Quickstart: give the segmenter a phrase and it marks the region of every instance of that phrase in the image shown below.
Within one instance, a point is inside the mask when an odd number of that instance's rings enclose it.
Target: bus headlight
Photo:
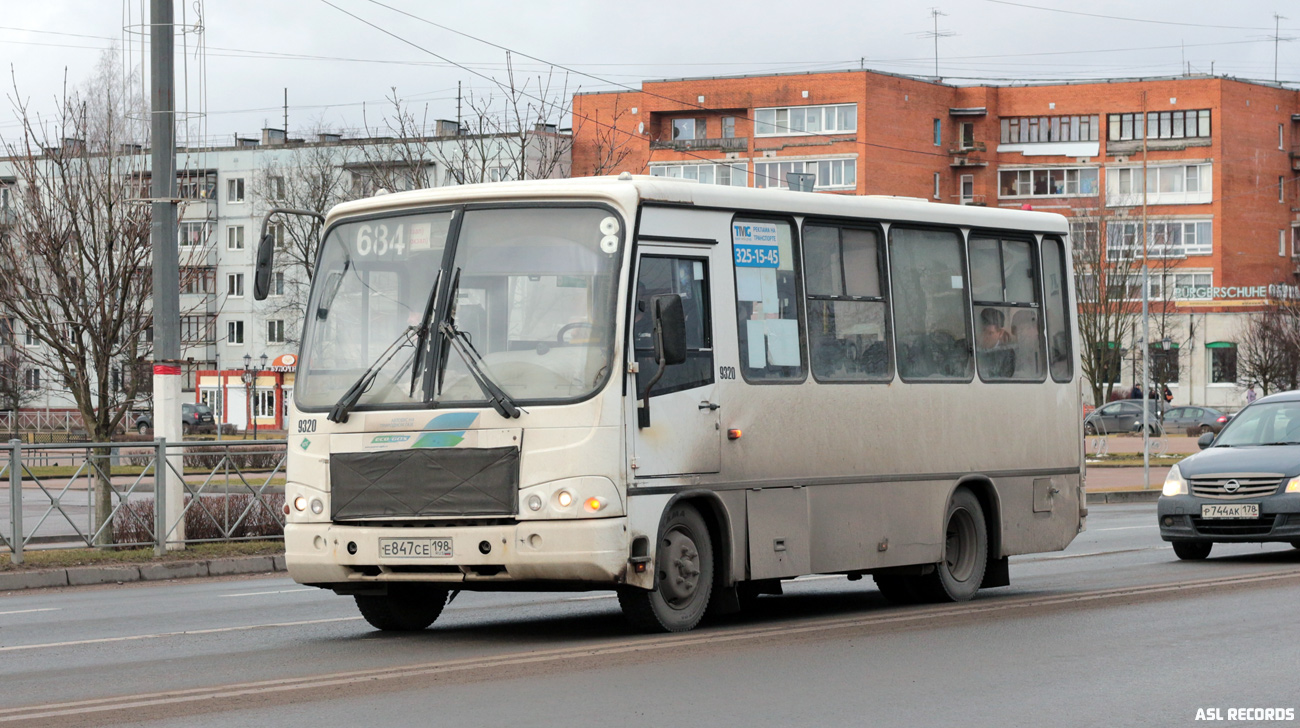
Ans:
[[[1162,491],[1162,496],[1174,496],[1187,494],[1188,488],[1186,480],[1182,477],[1178,465],[1174,465],[1170,469],[1165,481]]]
[[[307,500],[304,496],[299,496],[293,499],[293,503],[295,510],[301,512],[307,509]]]
[[[611,517],[624,515],[623,501],[612,479],[600,476],[578,476],[520,488],[518,511],[520,519],[575,519],[601,517]]]

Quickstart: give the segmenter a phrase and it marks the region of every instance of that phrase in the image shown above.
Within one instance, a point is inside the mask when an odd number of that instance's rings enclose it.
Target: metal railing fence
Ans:
[[[157,553],[189,543],[281,538],[283,534],[283,490],[286,440],[215,442],[211,441],[55,444],[28,444],[14,438],[0,448],[0,534],[0,550],[7,550],[13,563],[22,563],[24,551],[32,548],[79,546],[108,548],[153,547]],[[167,504],[169,485],[178,486],[183,502],[169,519]]]

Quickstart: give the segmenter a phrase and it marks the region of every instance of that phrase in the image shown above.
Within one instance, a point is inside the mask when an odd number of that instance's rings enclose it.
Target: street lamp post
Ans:
[[[242,380],[245,386],[246,394],[246,431],[251,428],[256,439],[256,430],[253,422],[252,411],[252,387],[255,376],[251,368],[252,360],[251,354],[245,354],[243,358],[244,364],[242,376]]]

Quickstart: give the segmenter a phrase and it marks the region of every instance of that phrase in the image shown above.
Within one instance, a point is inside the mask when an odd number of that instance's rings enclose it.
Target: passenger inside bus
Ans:
[[[978,354],[981,372],[988,378],[1009,378],[1014,375],[1016,367],[1016,351],[1013,347],[1015,339],[1011,332],[1005,328],[1005,314],[999,309],[991,306],[982,308],[980,315],[981,328],[977,338]]]

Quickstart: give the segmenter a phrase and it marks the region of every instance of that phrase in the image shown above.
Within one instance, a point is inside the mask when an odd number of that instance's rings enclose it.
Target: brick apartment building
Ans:
[[[1144,125],[1146,129],[1148,242],[1158,322],[1152,324],[1153,360],[1166,374],[1177,403],[1234,407],[1244,403],[1235,350],[1247,312],[1260,310],[1270,295],[1295,293],[1300,260],[1300,92],[1271,85],[1207,76],[1013,86],[953,86],[925,79],[861,70],[822,73],[648,81],[639,92],[583,93],[574,98],[573,175],[633,172],[694,179],[704,183],[786,188],[790,173],[809,175],[817,192],[904,195],[944,202],[1055,211],[1071,217],[1075,239],[1104,242],[1108,256],[1140,256]],[[1141,376],[1133,335],[1113,344],[1125,350],[1124,365],[1114,374],[1125,387]]]

